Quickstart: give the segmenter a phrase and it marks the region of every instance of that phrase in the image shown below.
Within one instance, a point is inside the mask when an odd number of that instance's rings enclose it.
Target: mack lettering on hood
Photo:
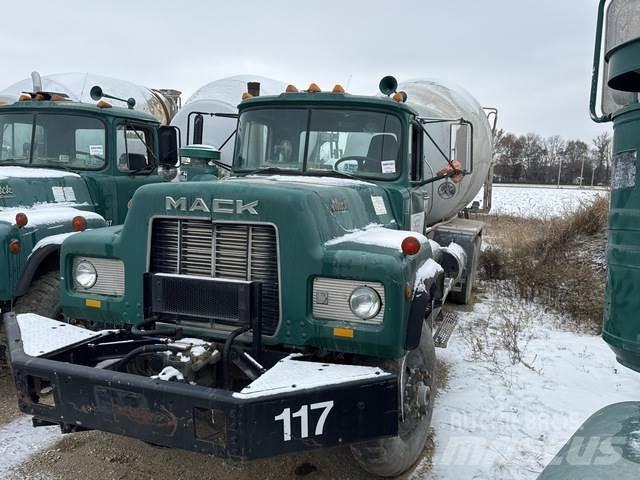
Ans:
[[[259,202],[255,201],[246,203],[242,200],[225,199],[215,198],[208,202],[198,196],[189,203],[186,197],[180,197],[176,199],[171,196],[165,196],[165,210],[177,210],[182,211],[230,214],[241,214],[246,213],[254,215],[258,215],[257,209]]]

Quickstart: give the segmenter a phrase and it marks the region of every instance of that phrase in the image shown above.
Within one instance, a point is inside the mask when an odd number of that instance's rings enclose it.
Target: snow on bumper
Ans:
[[[241,392],[237,392],[167,381],[92,367],[101,357],[125,354],[141,344],[119,337],[123,332],[89,332],[84,339],[67,338],[68,346],[60,349],[61,339],[46,353],[30,356],[25,351],[33,352],[32,329],[22,327],[36,318],[6,313],[3,318],[9,349],[9,358],[16,383],[21,411],[34,416],[34,425],[60,425],[63,432],[95,429],[132,437],[158,445],[241,459],[259,458],[310,449],[351,443],[398,434],[398,389],[396,376],[375,368],[313,363],[287,356]],[[50,337],[62,337],[59,329],[48,323]]]

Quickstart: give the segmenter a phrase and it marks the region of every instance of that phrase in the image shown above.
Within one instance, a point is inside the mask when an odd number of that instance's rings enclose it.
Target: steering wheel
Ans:
[[[342,157],[336,161],[332,169],[338,171],[338,166],[342,163],[348,161],[353,160],[357,161],[358,165],[358,171],[364,170],[364,164],[369,158],[365,156],[353,155]]]

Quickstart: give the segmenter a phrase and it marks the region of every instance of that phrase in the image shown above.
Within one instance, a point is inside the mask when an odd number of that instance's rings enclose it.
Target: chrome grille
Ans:
[[[278,248],[275,226],[260,224],[213,223],[207,220],[163,218],[153,220],[151,245],[150,272],[232,279],[262,282],[262,312],[263,332],[268,335],[274,334],[280,318],[279,299]]]

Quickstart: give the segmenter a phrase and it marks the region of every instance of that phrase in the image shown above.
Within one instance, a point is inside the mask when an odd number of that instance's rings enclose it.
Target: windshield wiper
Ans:
[[[306,170],[305,174],[313,176],[334,176],[356,180],[360,180],[362,179],[354,175],[339,171],[335,170],[321,170],[316,169],[312,170]]]
[[[265,168],[260,168],[252,170],[237,172],[242,173],[247,175],[258,174],[284,173],[297,175],[301,175],[303,173],[297,169],[289,169],[277,167],[263,167]]]

